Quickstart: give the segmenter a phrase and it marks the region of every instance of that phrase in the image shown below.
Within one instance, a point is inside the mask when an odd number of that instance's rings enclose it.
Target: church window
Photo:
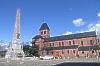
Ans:
[[[84,51],[82,51],[82,54],[84,54]]]
[[[59,42],[59,46],[61,46],[61,42]]]
[[[44,31],[44,34],[46,34],[46,31]]]
[[[83,41],[81,41],[81,45],[83,46]]]
[[[40,33],[43,34],[43,32]]]
[[[51,48],[51,43],[49,43],[50,45]]]
[[[69,54],[69,50],[67,50],[68,55]]]
[[[74,55],[75,54],[75,50],[73,50]]]
[[[93,41],[91,40],[90,39],[90,44],[93,45]]]
[[[71,41],[69,41],[69,45],[71,45]]]
[[[73,45],[75,45],[75,41],[73,39]]]
[[[64,46],[64,42],[62,42],[62,46]]]
[[[91,52],[94,53],[94,51]]]
[[[52,43],[53,48],[54,47],[54,43]]]
[[[100,57],[100,53],[99,51],[99,55]]]
[[[64,54],[64,51],[62,51],[62,54]]]

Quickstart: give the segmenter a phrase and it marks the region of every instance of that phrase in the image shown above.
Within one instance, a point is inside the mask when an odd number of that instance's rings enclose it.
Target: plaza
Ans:
[[[85,63],[95,63],[100,64],[100,58],[72,58],[60,59],[46,60],[33,59],[32,56],[31,58],[27,58],[18,60],[13,60],[2,58],[0,58],[0,66],[51,66],[56,65],[62,63],[80,63],[78,62],[82,63],[80,62]]]

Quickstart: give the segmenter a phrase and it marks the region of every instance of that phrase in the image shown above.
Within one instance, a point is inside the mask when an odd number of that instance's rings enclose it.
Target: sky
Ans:
[[[20,8],[21,17],[20,19],[21,25],[20,23],[21,28],[20,26],[21,32],[20,30],[21,36],[21,41],[31,41],[32,37],[33,37],[38,34],[39,34],[39,29],[42,23],[46,22],[50,28],[50,32],[51,36],[66,35],[74,33],[79,33],[84,32],[91,31],[95,30],[99,35],[100,31],[100,0],[0,0],[0,40],[6,41],[8,42],[12,40],[13,30],[14,32],[14,26],[16,19],[16,12],[17,8]]]

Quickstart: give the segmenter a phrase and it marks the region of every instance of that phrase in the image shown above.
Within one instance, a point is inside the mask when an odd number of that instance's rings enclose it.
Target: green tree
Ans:
[[[29,56],[29,47],[31,46],[27,45],[23,45],[23,49],[25,56]]]
[[[29,48],[29,51],[30,55],[39,57],[39,53],[38,52],[39,50],[39,46],[35,44]]]

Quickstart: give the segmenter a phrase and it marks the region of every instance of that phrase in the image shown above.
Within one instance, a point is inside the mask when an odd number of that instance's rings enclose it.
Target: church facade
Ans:
[[[73,57],[99,57],[100,55],[100,51],[99,40],[97,36],[95,31],[81,33],[73,34],[65,35],[50,37],[50,29],[46,23],[43,23],[40,28],[39,31],[39,35],[36,35],[36,36],[32,38],[32,45],[36,44],[37,45],[39,46],[39,54],[40,56],[51,55],[55,58],[62,57],[62,58]]]

